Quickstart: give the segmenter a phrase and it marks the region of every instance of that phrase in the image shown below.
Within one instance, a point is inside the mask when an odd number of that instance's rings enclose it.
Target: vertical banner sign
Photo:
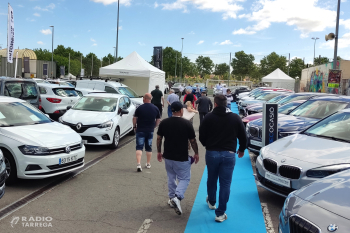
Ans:
[[[29,57],[24,57],[23,63],[24,67],[24,73],[30,73],[30,70],[29,59],[30,61]]]
[[[328,92],[334,94],[339,94],[339,91],[341,79],[341,70],[330,69],[329,71],[328,80]]]
[[[162,52],[163,48],[159,46],[158,47],[154,47],[153,59],[154,61],[154,66],[158,68],[159,69],[163,70],[163,50]]]
[[[64,76],[65,74],[65,66],[60,66],[60,75]]]
[[[7,60],[9,63],[13,63],[14,44],[14,21],[13,10],[9,3],[8,5],[8,41],[7,56]]]
[[[84,69],[81,69],[81,71],[80,76],[83,77],[84,77]]]
[[[262,138],[262,142],[263,146],[269,145],[270,144],[277,140],[278,140],[278,104],[270,104],[264,103],[263,108],[263,121]]]
[[[43,75],[46,76],[48,75],[48,64],[43,64]]]

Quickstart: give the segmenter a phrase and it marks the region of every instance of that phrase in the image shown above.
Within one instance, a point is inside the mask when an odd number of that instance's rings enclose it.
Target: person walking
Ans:
[[[192,94],[192,89],[186,89],[186,94],[184,95],[183,102],[185,105],[186,101],[187,95],[191,94],[193,97],[193,101],[192,102],[193,108],[196,108],[195,103],[196,100],[197,102],[197,97],[196,96]]]
[[[178,89],[179,89],[179,98],[181,101],[182,94],[184,90],[184,87],[182,85],[181,83]]]
[[[160,117],[162,117],[162,115],[164,104],[164,97],[162,91],[159,90],[159,85],[156,85],[154,90],[151,92],[152,98],[151,103],[155,105],[159,110],[160,114]]]
[[[226,84],[223,84],[222,90],[222,94],[225,96],[227,93],[227,89]]]
[[[183,112],[183,104],[180,102],[175,102],[171,104],[172,117],[164,120],[160,123],[157,134],[157,158],[160,163],[164,158],[165,162],[165,167],[168,179],[168,205],[173,208],[178,215],[182,215],[181,200],[182,200],[190,182],[191,174],[191,168],[192,160],[188,153],[188,142],[189,140],[194,151],[193,161],[197,164],[199,160],[198,145],[197,146],[196,136],[192,124],[187,120],[182,118]],[[162,154],[162,142],[164,136],[164,151]],[[175,183],[177,179],[178,183]]]
[[[227,92],[225,96],[226,96],[227,100],[227,109],[228,107],[231,111],[231,102],[233,102],[233,96],[230,89],[227,89]]]
[[[232,176],[236,160],[235,156],[238,138],[239,142],[238,157],[241,158],[244,156],[244,150],[246,149],[247,139],[245,129],[241,118],[226,108],[227,104],[226,96],[222,95],[216,95],[214,99],[214,109],[212,113],[207,114],[199,128],[199,140],[206,149],[206,163],[208,172],[207,187],[207,193],[208,195],[206,201],[209,209],[215,210],[215,221],[222,222],[227,219],[226,209],[230,194],[230,188],[232,180]],[[220,183],[219,198],[219,205],[216,209],[217,182],[218,178]]]
[[[196,93],[197,98],[199,98],[201,94],[200,89],[198,85],[196,85],[196,90],[195,95]]]
[[[170,89],[169,94],[167,98],[168,110],[168,117],[172,117],[171,105],[174,101],[175,102],[179,101],[179,96],[175,94],[173,89]]]
[[[152,96],[148,93],[146,93],[143,98],[143,104],[139,106],[136,110],[133,118],[133,122],[134,130],[136,133],[136,148],[137,170],[138,172],[142,172],[141,161],[142,153],[144,146],[146,151],[147,159],[146,168],[150,169],[152,164],[150,164],[152,153],[152,144],[154,128],[158,126],[160,121],[160,114],[159,110],[156,106],[151,103]]]
[[[201,124],[204,118],[208,113],[212,111],[213,107],[212,101],[206,96],[206,92],[202,90],[201,97],[196,101],[197,109],[199,113],[200,124]]]

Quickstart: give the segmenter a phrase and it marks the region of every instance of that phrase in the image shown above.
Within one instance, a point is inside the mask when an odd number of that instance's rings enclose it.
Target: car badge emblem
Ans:
[[[281,163],[285,163],[286,161],[286,159],[282,159],[281,162]]]
[[[82,126],[81,122],[80,124],[79,122],[76,126],[77,130],[80,130]]]
[[[71,150],[70,146],[67,146],[65,149],[65,151],[68,155],[71,151]]]
[[[333,232],[337,231],[338,227],[338,226],[334,224],[330,224],[327,229],[328,229],[329,232]]]

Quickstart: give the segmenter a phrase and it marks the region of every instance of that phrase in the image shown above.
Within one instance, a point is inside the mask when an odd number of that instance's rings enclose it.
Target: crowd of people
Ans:
[[[167,175],[168,189],[168,205],[173,208],[178,215],[182,214],[181,202],[184,198],[187,189],[191,179],[191,165],[199,162],[199,151],[195,131],[193,125],[194,116],[198,113],[200,122],[199,131],[199,140],[206,150],[205,159],[208,171],[207,188],[207,195],[206,201],[208,208],[215,211],[215,221],[222,222],[227,219],[226,209],[229,199],[231,182],[237,154],[239,158],[243,157],[247,142],[246,134],[242,120],[237,114],[232,113],[231,108],[231,102],[233,99],[230,89],[226,89],[224,95],[215,95],[214,105],[209,97],[197,87],[195,94],[192,94],[192,89],[187,88],[182,103],[181,96],[175,94],[171,88],[166,100],[168,107],[168,118],[161,120],[162,113],[164,106],[164,96],[157,85],[155,90],[150,93],[146,93],[143,98],[144,104],[138,107],[133,118],[134,129],[136,134],[136,149],[137,171],[142,172],[141,160],[143,148],[145,148],[147,159],[145,167],[151,169],[152,143],[154,130],[158,125],[157,136],[157,160],[160,162],[164,161]],[[217,199],[217,182],[219,180],[220,186],[218,207],[216,207]],[[190,155],[191,147],[194,153],[193,157]],[[237,145],[238,138],[240,147],[236,151]]]

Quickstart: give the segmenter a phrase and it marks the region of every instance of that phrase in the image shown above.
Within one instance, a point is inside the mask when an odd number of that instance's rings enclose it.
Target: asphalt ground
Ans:
[[[111,151],[108,147],[86,146],[85,164],[105,154],[110,153],[99,162],[74,176],[68,180],[50,189],[42,195],[0,219],[0,232],[117,232],[184,232],[197,192],[205,166],[205,150],[199,142],[200,162],[192,166],[191,181],[182,204],[183,216],[178,216],[167,204],[167,179],[164,164],[157,161],[155,152],[152,158],[152,169],[143,168],[143,173],[136,172],[135,146],[134,136],[126,136],[120,140],[121,147],[115,151]],[[41,188],[62,178],[61,176],[42,180],[21,180],[15,185],[6,187],[6,193],[0,201],[0,211],[15,202]],[[278,216],[283,205],[285,199],[258,187],[259,197],[261,202],[268,233],[278,232]],[[194,127],[198,138],[199,118],[197,114],[194,120]],[[255,164],[256,156],[250,152],[253,169]],[[41,219],[46,217],[46,221],[33,221],[30,217]],[[153,142],[153,151],[156,152],[156,138]],[[146,161],[146,155],[142,156],[142,167]],[[166,109],[163,110],[163,119],[167,114]],[[130,144],[122,145],[131,140]],[[18,223],[16,217],[20,217]],[[33,228],[29,224],[33,222]]]

